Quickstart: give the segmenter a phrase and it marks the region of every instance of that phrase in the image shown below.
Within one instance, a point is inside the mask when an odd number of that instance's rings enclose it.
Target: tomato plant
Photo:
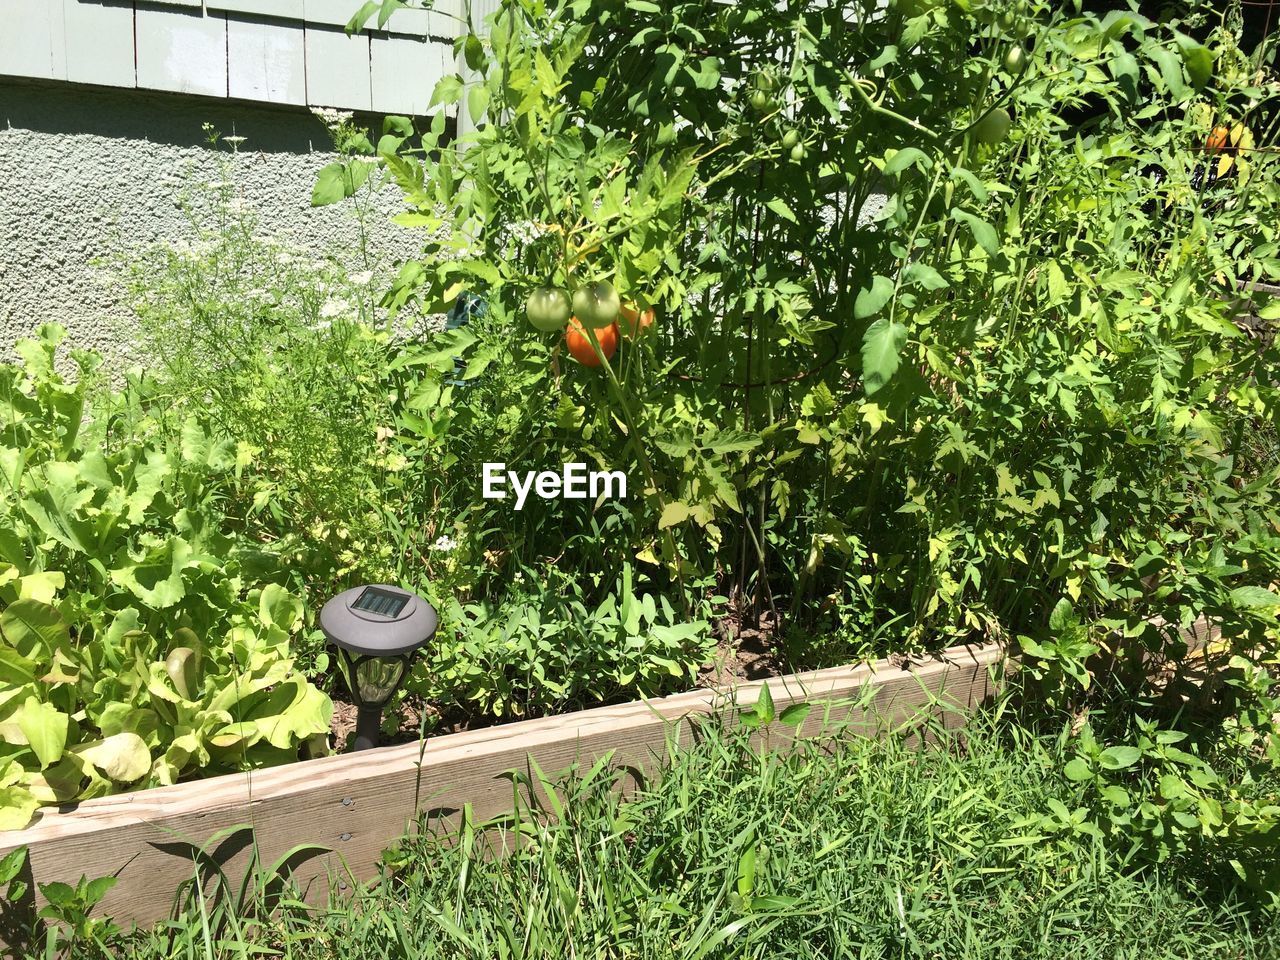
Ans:
[[[1278,276],[1274,159],[1268,151],[1223,151],[1207,177],[1204,151],[1185,148],[1214,138],[1212,117],[1238,116],[1276,98],[1273,73],[1236,46],[1228,23],[1210,8],[1159,24],[1129,10],[1098,16],[1043,2],[853,2],[842,4],[572,2],[553,8],[507,0],[474,43],[469,75],[445,78],[434,99],[471,114],[477,130],[450,144],[439,118],[418,142],[391,131],[379,159],[406,194],[400,222],[433,230],[420,259],[406,265],[386,304],[434,306],[461,282],[491,304],[490,323],[415,390],[442,402],[421,418],[449,422],[459,461],[503,448],[603,463],[642,478],[633,504],[541,505],[515,521],[459,499],[450,502],[493,557],[474,589],[497,588],[518,558],[608,574],[630,563],[692,610],[712,599],[797,653],[929,646],[961,639],[1018,637],[1047,708],[1079,709],[1147,689],[1140,666],[1177,645],[1139,625],[1156,616],[1183,623],[1210,610],[1229,628],[1233,653],[1262,658],[1275,616],[1262,601],[1276,569],[1272,455],[1275,388],[1263,371],[1275,348],[1243,336],[1231,313],[1238,282]],[[502,325],[538,286],[583,287],[606,279],[622,302],[654,306],[664,322],[602,363],[599,376],[576,376],[541,339]],[[630,318],[602,291],[578,316],[609,332]],[[492,420],[457,402],[459,386],[498,405]],[[430,367],[441,346],[426,344],[415,363]]]

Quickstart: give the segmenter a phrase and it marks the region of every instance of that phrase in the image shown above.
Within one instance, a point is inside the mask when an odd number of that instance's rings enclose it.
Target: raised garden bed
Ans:
[[[294,875],[311,899],[322,901],[335,884],[339,892],[375,876],[381,853],[422,817],[452,821],[467,804],[476,818],[488,818],[512,809],[513,789],[509,771],[528,769],[531,756],[547,774],[612,754],[612,761],[637,773],[658,768],[670,738],[687,744],[692,734],[688,718],[717,714],[727,719],[756,706],[766,682],[778,716],[792,704],[811,704],[801,723],[774,723],[767,735],[778,738],[813,735],[838,723],[870,730],[873,723],[900,720],[933,703],[946,723],[960,723],[960,710],[978,705],[993,693],[1004,654],[998,645],[955,648],[936,659],[904,666],[885,661],[772,678],[718,690],[698,690],[650,700],[452,734],[433,739],[91,800],[62,811],[47,811],[28,829],[0,833],[0,855],[25,844],[31,889],[52,881],[74,882],[81,877],[115,876],[118,880],[99,907],[121,925],[154,923],[170,914],[175,890],[193,875],[193,854],[202,848],[214,852],[230,877],[243,877],[251,850],[247,830],[219,844],[229,829],[250,824],[263,862],[272,862],[300,844],[317,844],[329,849],[296,865]]]

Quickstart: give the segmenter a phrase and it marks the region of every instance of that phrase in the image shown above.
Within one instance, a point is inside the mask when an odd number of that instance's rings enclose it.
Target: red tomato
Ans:
[[[566,347],[573,358],[583,365],[589,367],[600,367],[601,362],[595,351],[587,330],[575,315],[570,321],[565,336]],[[617,351],[619,339],[619,329],[616,323],[593,331],[599,344],[601,351],[606,359],[611,359]]]

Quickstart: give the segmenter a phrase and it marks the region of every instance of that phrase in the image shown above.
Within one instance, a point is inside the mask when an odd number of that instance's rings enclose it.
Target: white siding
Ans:
[[[307,98],[311,105],[362,110],[372,110],[370,66],[370,38],[366,33],[348,37],[340,28],[315,27],[308,25],[305,32]]]
[[[85,3],[80,0],[62,0],[65,79],[72,82],[124,87],[136,87],[134,36],[134,9],[132,0],[109,0],[97,3]]]
[[[360,4],[357,0],[0,0],[0,75],[154,90],[291,105],[307,105],[392,113],[424,113],[437,80],[454,69],[451,41],[462,31],[463,0],[437,0],[436,10],[398,10],[383,28],[348,38],[342,29]],[[473,0],[474,19],[496,6],[496,0]]]
[[[453,63],[449,46],[434,41],[393,36],[373,43],[371,70],[373,101],[380,112],[414,115],[426,114],[433,89]]]
[[[205,7],[210,10],[300,21],[304,19],[304,0],[205,0]]]
[[[220,97],[227,97],[227,27],[225,15],[207,14],[194,10],[147,9],[140,7],[135,11],[137,84],[141,88]]]
[[[306,63],[302,32],[280,23],[228,18],[227,50],[228,92],[230,97],[281,104],[302,105],[307,104]]]
[[[63,79],[54,70],[54,49],[61,41],[62,11],[60,5],[44,0],[0,0],[0,73],[44,79]]]

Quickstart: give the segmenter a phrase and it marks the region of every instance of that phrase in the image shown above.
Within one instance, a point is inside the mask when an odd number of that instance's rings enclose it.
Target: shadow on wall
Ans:
[[[208,139],[202,125],[211,124],[220,134],[245,136],[256,151],[272,153],[304,153],[332,150],[331,138],[323,122],[305,108],[282,107],[136,90],[100,88],[0,79],[0,126],[56,135],[86,135],[144,141],[181,147],[204,146]]]

